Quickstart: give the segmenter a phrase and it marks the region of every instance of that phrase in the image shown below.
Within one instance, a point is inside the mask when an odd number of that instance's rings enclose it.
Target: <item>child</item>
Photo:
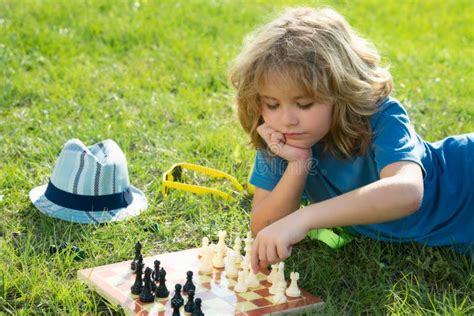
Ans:
[[[321,9],[298,8],[288,10],[280,17],[264,26],[245,40],[243,49],[230,72],[230,80],[236,91],[236,100],[240,122],[257,150],[256,159],[250,182],[256,186],[251,215],[251,229],[256,236],[252,251],[252,269],[282,260],[290,255],[292,246],[304,238],[309,229],[348,226],[353,231],[378,240],[404,242],[412,241],[433,246],[451,245],[472,255],[474,236],[474,133],[450,137],[435,143],[427,143],[416,134],[402,105],[390,95],[392,88],[392,80],[389,71],[379,65],[379,55],[372,44],[355,33],[341,15],[329,8]],[[310,199],[313,204],[299,209],[301,197]]]

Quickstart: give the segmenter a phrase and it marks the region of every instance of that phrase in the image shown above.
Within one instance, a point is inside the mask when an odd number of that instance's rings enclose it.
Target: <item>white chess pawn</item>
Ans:
[[[227,263],[225,267],[226,276],[229,277],[234,277],[238,275],[238,271],[237,267],[235,263],[235,256],[232,252],[227,258]]]
[[[218,241],[217,245],[217,249],[219,252],[220,250],[224,257],[225,255],[226,257],[227,249],[225,242],[226,232],[227,231],[221,231],[221,229],[218,233],[219,240]]]
[[[239,264],[240,263],[242,262],[242,256],[240,250],[241,252],[241,238],[238,236],[237,236],[234,241],[234,244],[233,251],[235,255],[235,263]]]
[[[273,299],[274,304],[281,304],[287,302],[287,299],[285,295],[286,283],[285,281],[281,281],[278,283],[277,290],[277,291]]]
[[[239,271],[238,274],[238,278],[237,283],[234,288],[234,291],[237,292],[246,292],[247,290],[247,285],[245,281],[245,272],[243,271]]]
[[[201,263],[199,270],[199,272],[206,273],[212,272],[213,268],[213,264],[214,250],[210,247],[206,247],[200,259],[200,263]]]
[[[289,287],[287,288],[285,292],[288,297],[298,297],[301,295],[301,291],[298,287],[297,282],[299,278],[299,273],[297,272],[291,272],[290,275],[291,283]]]
[[[260,283],[252,269],[251,268],[247,274],[246,281],[246,283],[248,288],[254,289],[259,287],[260,285]]]
[[[217,247],[216,248],[216,252],[213,257],[212,261],[212,265],[217,268],[223,268],[225,265],[223,258],[223,254],[222,250]]]
[[[277,275],[278,269],[278,264],[272,264],[271,267],[271,271],[269,275],[267,277],[267,281],[273,284],[274,282],[275,276]]]
[[[202,240],[202,245],[199,251],[199,256],[202,256],[206,249],[209,245],[209,241],[208,237],[203,237]]]

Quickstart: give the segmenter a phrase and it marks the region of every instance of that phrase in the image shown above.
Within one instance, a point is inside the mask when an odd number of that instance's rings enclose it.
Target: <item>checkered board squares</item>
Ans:
[[[198,256],[199,249],[195,248],[178,252],[166,253],[144,258],[144,266],[152,268],[154,260],[160,260],[161,266],[167,271],[166,284],[171,295],[164,299],[156,299],[154,303],[144,303],[140,302],[137,295],[132,295],[130,289],[135,280],[135,274],[131,273],[130,266],[131,260],[78,271],[78,277],[111,303],[122,307],[128,315],[172,315],[172,310],[170,301],[174,293],[174,286],[178,283],[184,285],[186,281],[186,271],[193,271],[193,281],[196,286],[195,298],[200,297],[202,301],[202,310],[206,316],[241,315],[251,316],[295,312],[320,307],[322,303],[321,299],[301,289],[302,293],[300,297],[294,298],[289,298],[287,303],[277,305],[272,303],[273,295],[269,293],[270,284],[266,279],[269,272],[261,270],[257,275],[261,285],[257,288],[244,293],[237,293],[232,290],[237,282],[237,277],[228,278],[225,274],[225,270],[214,268],[211,273],[205,274],[199,272],[200,263]],[[181,307],[181,315],[189,315]],[[188,295],[183,295],[186,303]]]

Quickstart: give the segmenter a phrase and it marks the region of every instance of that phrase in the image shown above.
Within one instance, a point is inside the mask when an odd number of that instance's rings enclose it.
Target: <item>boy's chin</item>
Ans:
[[[310,149],[314,144],[311,143],[307,141],[289,140],[287,140],[286,144],[290,146],[299,148],[304,149]]]

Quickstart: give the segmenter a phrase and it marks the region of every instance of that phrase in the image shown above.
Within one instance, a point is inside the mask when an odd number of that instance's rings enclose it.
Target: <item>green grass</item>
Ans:
[[[116,313],[116,309],[76,279],[77,269],[132,259],[134,242],[141,240],[147,255],[197,246],[202,236],[208,235],[216,239],[219,228],[243,235],[248,229],[250,198],[243,195],[237,202],[227,203],[210,197],[174,192],[164,199],[161,193],[161,174],[175,162],[186,161],[217,168],[233,175],[245,184],[254,154],[247,144],[248,140],[238,125],[226,76],[230,62],[237,53],[244,35],[286,5],[332,5],[341,12],[358,31],[374,41],[395,78],[395,95],[406,105],[419,133],[427,140],[434,141],[451,134],[474,131],[473,82],[474,4],[470,1],[406,1],[288,2],[268,3],[204,1],[3,1],[0,5],[0,311],[7,314],[81,314]],[[448,249],[425,248],[415,245],[389,245],[359,237],[343,249],[334,251],[317,242],[305,240],[296,247],[286,265],[300,272],[302,286],[325,300],[326,305],[322,312],[332,314],[474,314],[474,283],[472,262]],[[149,200],[149,209],[139,217],[125,222],[95,227],[71,224],[42,216],[29,202],[29,189],[46,182],[63,144],[70,138],[79,138],[88,145],[110,137],[115,140],[127,155],[131,182],[145,192]],[[72,254],[49,256],[48,246],[62,241],[80,246],[88,255],[84,261],[75,261]],[[156,223],[161,227],[157,232],[148,228]]]

